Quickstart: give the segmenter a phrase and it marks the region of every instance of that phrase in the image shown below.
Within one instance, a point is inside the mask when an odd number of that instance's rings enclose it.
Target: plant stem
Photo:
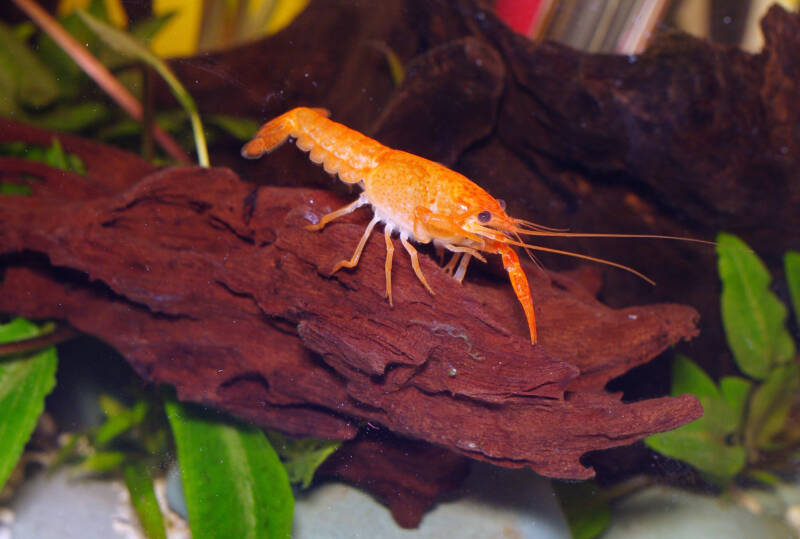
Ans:
[[[142,88],[143,116],[142,123],[143,127],[142,132],[142,155],[145,160],[151,161],[153,157],[153,144],[152,129],[155,125],[154,116],[154,85],[152,69],[146,64],[141,64]]]
[[[34,0],[12,0],[16,5],[24,12],[68,54],[121,108],[137,121],[142,121],[143,115],[143,108],[137,99],[116,79],[112,73],[70,34],[46,11]],[[174,139],[156,125],[152,125],[153,137],[164,150],[168,154],[174,159],[182,163],[191,163],[190,159]]]
[[[0,356],[25,353],[34,351],[70,340],[81,335],[78,331],[67,325],[58,325],[53,331],[34,337],[6,343],[0,344]]]

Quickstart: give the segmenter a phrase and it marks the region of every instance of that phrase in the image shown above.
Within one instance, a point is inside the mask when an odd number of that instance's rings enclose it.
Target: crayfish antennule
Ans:
[[[569,229],[563,228],[549,227],[525,220],[521,219],[512,219],[515,226],[515,230],[522,233],[531,232],[545,232],[568,233]]]

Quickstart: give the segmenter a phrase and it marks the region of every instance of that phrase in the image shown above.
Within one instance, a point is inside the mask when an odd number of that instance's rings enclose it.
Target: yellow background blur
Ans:
[[[197,52],[198,36],[202,22],[204,1],[196,0],[153,0],[153,9],[155,16],[175,12],[173,17],[151,42],[151,49],[159,55],[167,57],[192,55]],[[218,0],[227,10],[234,11],[240,2],[247,2],[247,14],[255,14],[269,4],[274,4],[268,21],[260,31],[261,35],[273,34],[286,26],[307,6],[309,0]],[[126,27],[128,19],[120,0],[104,0],[111,22],[119,27]],[[65,15],[77,8],[86,8],[92,0],[59,0],[58,15]]]

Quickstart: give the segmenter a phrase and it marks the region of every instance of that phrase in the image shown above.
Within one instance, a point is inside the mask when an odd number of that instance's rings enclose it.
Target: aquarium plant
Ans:
[[[702,418],[672,431],[653,435],[645,440],[647,445],[660,453],[692,465],[710,482],[722,486],[730,484],[734,479],[748,477],[769,483],[779,481],[777,474],[800,449],[800,426],[790,418],[797,411],[800,370],[795,342],[786,326],[787,308],[771,289],[771,277],[762,261],[741,239],[729,234],[719,234],[717,247],[719,276],[722,282],[721,311],[727,342],[741,375],[727,375],[716,382],[687,356],[678,356],[672,366],[671,394],[693,393],[701,402],[705,412]],[[789,251],[784,258],[785,275],[795,316],[800,315],[800,252]]]

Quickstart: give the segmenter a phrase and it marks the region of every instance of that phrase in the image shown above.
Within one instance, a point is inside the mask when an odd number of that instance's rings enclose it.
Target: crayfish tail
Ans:
[[[252,140],[251,140],[242,147],[241,152],[242,157],[249,159],[256,159],[260,157],[264,154],[272,151],[286,142],[291,134],[292,126],[285,113],[284,114],[268,122],[262,126]]]

